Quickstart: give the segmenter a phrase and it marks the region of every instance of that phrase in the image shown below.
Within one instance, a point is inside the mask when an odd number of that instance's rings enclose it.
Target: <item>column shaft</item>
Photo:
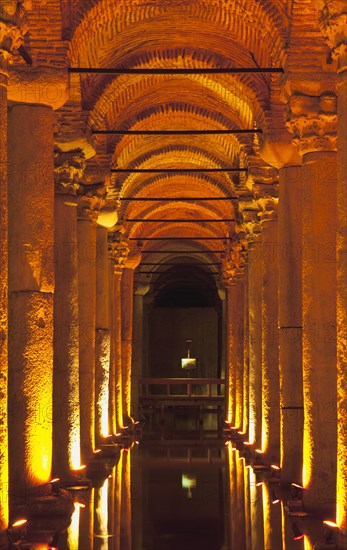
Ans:
[[[34,485],[46,482],[50,479],[52,459],[52,406],[53,384],[53,313],[54,267],[53,242],[54,236],[54,198],[53,123],[52,109],[45,106],[16,104],[9,109],[9,126],[8,147],[10,172],[9,219],[10,258],[9,269],[10,330],[9,335],[9,400],[13,409],[9,419],[9,450],[11,455],[10,482],[14,490],[23,488],[26,484]]]
[[[255,444],[256,448],[260,449],[262,444],[262,286],[260,282],[262,275],[262,244],[260,240],[254,240],[249,244],[248,255],[248,290],[249,296],[248,300],[249,308],[249,363],[250,361],[249,372],[249,441]]]
[[[248,279],[247,266],[244,271],[246,271],[244,279],[240,283],[240,292],[242,292],[244,307],[244,323],[243,344],[242,342],[243,349],[239,351],[243,354],[243,366],[244,364],[243,373],[243,422],[242,431],[249,436],[249,408],[250,404],[249,397],[249,377],[250,373],[249,350],[249,315],[248,292]]]
[[[244,366],[243,362],[244,314],[244,306],[243,283],[239,280],[227,287],[228,314],[229,318],[228,322],[229,338],[229,343],[228,347],[230,355],[228,368],[229,394],[229,409],[234,415],[234,421],[231,416],[232,423],[241,430],[243,426],[243,380]]]
[[[347,537],[347,260],[347,137],[347,63],[345,58],[342,69],[338,74],[338,104],[337,108],[338,118],[338,132],[337,149],[338,161],[337,184],[337,304],[337,375],[338,397],[337,407],[338,421],[338,451],[337,474],[337,522]],[[345,42],[344,51],[346,57],[347,47]]]
[[[279,306],[280,350],[281,436],[281,478],[284,483],[294,482],[302,484],[303,423],[302,336],[302,256],[301,252],[302,230],[302,210],[301,197],[302,191],[301,166],[280,168],[279,224]]]
[[[124,427],[123,415],[122,392],[123,381],[122,374],[122,353],[121,330],[121,283],[122,271],[116,269],[114,273],[113,294],[113,332],[112,337],[113,341],[114,363],[114,389],[115,407],[116,425],[117,431]]]
[[[55,202],[55,268],[56,280],[54,300],[54,361],[53,384],[53,468],[54,476],[68,476],[71,470],[80,467],[80,422],[79,399],[79,342],[77,248],[77,202],[72,190],[68,193],[61,189],[56,191]]]
[[[96,439],[99,444],[104,437],[109,434],[109,389],[110,367],[110,337],[109,314],[109,271],[108,248],[108,229],[101,227],[97,227],[97,254],[96,277],[96,339],[95,350],[96,354],[95,369],[95,423]]]
[[[7,391],[8,379],[8,191],[7,168],[7,77],[3,72],[0,72],[0,376],[1,382],[0,411],[0,491],[2,496],[2,500],[0,508],[0,532],[7,527],[8,519],[8,498],[7,494],[8,482],[8,399]]]
[[[270,213],[262,222],[262,237],[263,241],[262,252],[263,275],[262,282],[262,306],[263,310],[262,317],[262,448],[268,461],[279,463],[280,433],[279,392],[279,384],[278,307],[278,226],[275,213]]]
[[[122,351],[122,390],[123,416],[126,423],[130,421],[131,417],[131,381],[132,359],[132,350],[133,344],[132,340],[133,334],[133,294],[134,270],[130,268],[124,268],[121,283],[121,329]]]
[[[306,489],[304,493],[306,508],[315,511],[331,510],[335,507],[336,489],[336,446],[337,416],[336,405],[337,396],[336,387],[336,228],[332,220],[336,220],[336,154],[332,152],[319,152],[303,155],[303,277],[302,282],[303,304],[303,377],[305,416],[304,425],[304,461],[303,482]]]
[[[143,302],[144,298],[143,294],[137,294],[135,291],[134,300],[134,313],[133,356],[132,379],[131,387],[132,395],[132,406],[134,418],[138,418],[139,412],[139,395],[140,391],[139,382],[143,372]]]
[[[95,438],[95,341],[96,319],[96,222],[87,209],[86,214],[79,212],[78,225],[78,283],[79,305],[79,339],[80,343],[79,356],[80,367],[79,372],[80,396],[81,455],[84,465],[94,452]]]

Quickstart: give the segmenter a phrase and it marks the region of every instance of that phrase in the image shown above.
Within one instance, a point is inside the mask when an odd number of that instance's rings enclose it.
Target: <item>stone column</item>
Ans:
[[[337,89],[338,98],[337,105],[337,162],[338,166],[337,175],[337,387],[338,397],[337,406],[338,428],[337,457],[337,506],[336,521],[343,533],[347,538],[347,260],[347,122],[347,15],[346,2],[341,0],[335,1],[325,0],[321,18],[321,27],[324,35],[332,51],[332,55],[338,62],[337,74],[338,78]]]
[[[334,222],[337,213],[336,196],[336,97],[329,93],[318,97],[295,95],[290,98],[287,123],[302,156],[303,260],[302,294],[303,298],[303,382],[304,404],[304,466],[303,470],[304,498],[305,507],[309,511],[328,514],[333,518],[336,495],[336,435],[337,431],[336,410],[337,393],[336,344],[336,226]]]
[[[13,409],[9,421],[9,450],[11,455],[10,480],[12,487],[23,488],[26,484],[33,486],[46,482],[51,478],[52,453],[53,346],[54,240],[54,199],[53,110],[50,106],[15,104],[9,108],[8,159],[10,168],[9,223],[10,254],[9,271],[10,328],[9,337],[9,400]]]
[[[56,279],[54,299],[54,358],[53,381],[53,475],[68,478],[72,469],[80,468],[80,421],[79,398],[79,345],[78,292],[77,239],[77,189],[85,167],[84,153],[80,150],[63,153],[56,148],[55,159],[55,225],[54,229],[55,249],[55,273]]]
[[[303,392],[302,363],[302,218],[302,206],[301,197],[302,193],[301,166],[285,166],[279,170],[280,185],[279,190],[279,286],[279,323],[281,410],[281,480],[285,483],[302,483],[303,433]]]
[[[132,423],[131,388],[132,358],[133,348],[133,301],[134,287],[134,270],[139,264],[141,260],[141,255],[136,253],[128,256],[125,262],[125,268],[123,272],[121,283],[121,329],[122,351],[122,401],[124,426]]]
[[[227,390],[228,394],[227,399],[227,404],[228,410],[227,421],[240,430],[243,429],[244,382],[243,384],[244,372],[244,285],[241,279],[243,275],[244,260],[242,256],[242,244],[238,241],[232,244],[232,247],[227,257],[224,261],[222,273],[224,283],[227,290]]]
[[[233,290],[232,280],[224,279],[224,283],[226,287],[226,322],[227,326],[226,337],[226,394],[227,412],[226,419],[228,423],[234,427],[236,427],[235,413],[236,409],[236,392],[235,371],[233,363],[233,340],[232,336],[233,328],[233,316],[234,306],[233,304],[235,292]]]
[[[279,464],[280,438],[280,407],[279,366],[278,300],[278,234],[277,211],[277,199],[265,198],[258,200],[263,210],[259,215],[262,227],[262,449],[267,462]]]
[[[133,335],[133,359],[131,384],[132,398],[132,407],[134,418],[138,418],[139,414],[139,396],[140,392],[139,381],[143,374],[143,324],[144,320],[143,315],[143,303],[144,297],[150,289],[150,285],[145,283],[135,282],[134,303]]]
[[[109,389],[110,367],[110,349],[111,345],[110,338],[109,299],[109,281],[108,248],[108,232],[107,228],[97,226],[97,254],[96,277],[96,338],[95,387],[95,428],[97,444],[100,444],[105,437],[110,433],[109,418]]]
[[[109,242],[109,250],[112,257],[113,265],[113,276],[110,283],[111,287],[112,320],[111,325],[111,357],[110,380],[110,423],[113,433],[119,432],[124,426],[123,418],[122,391],[122,351],[121,328],[121,314],[122,310],[121,297],[121,279],[126,259],[128,255],[129,249],[128,245],[119,232],[113,234]]]
[[[260,282],[262,279],[262,243],[258,232],[252,236],[248,246],[248,296],[249,318],[249,441],[254,444],[256,449],[261,449],[262,441],[262,286]]]
[[[244,275],[240,283],[240,290],[242,294],[244,304],[244,314],[243,319],[244,323],[243,338],[243,420],[242,431],[246,434],[248,440],[249,432],[249,407],[250,403],[249,398],[250,363],[249,358],[249,315],[248,292],[248,269],[246,265]]]
[[[81,453],[82,462],[85,464],[91,457],[95,447],[95,345],[96,323],[96,226],[99,209],[104,205],[104,191],[103,187],[86,186],[79,192],[77,229],[78,239],[78,281],[79,315],[79,338],[80,346],[79,350],[80,418]]]
[[[8,192],[7,169],[7,91],[8,79],[7,72],[6,53],[0,45],[0,313],[0,376],[2,388],[0,398],[0,491],[2,498],[0,509],[0,532],[7,528],[8,521],[8,411],[8,397],[7,393],[8,375]],[[3,43],[3,37],[0,35],[0,42]]]

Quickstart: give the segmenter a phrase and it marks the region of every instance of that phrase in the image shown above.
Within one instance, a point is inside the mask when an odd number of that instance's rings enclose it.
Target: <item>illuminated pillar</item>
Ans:
[[[109,386],[110,364],[110,348],[111,344],[110,339],[109,304],[109,276],[108,253],[108,231],[106,228],[97,226],[97,254],[96,277],[96,331],[95,350],[96,354],[95,371],[95,424],[96,440],[99,444],[109,433]]]
[[[134,301],[134,317],[133,321],[134,325],[133,330],[133,354],[132,377],[131,389],[132,393],[132,407],[134,418],[138,418],[139,412],[139,396],[140,392],[139,381],[143,374],[143,326],[144,319],[143,314],[143,306],[144,297],[150,289],[150,285],[144,283],[136,282],[135,284]]]
[[[110,401],[110,424],[111,430],[114,434],[124,427],[123,416],[122,395],[122,386],[123,382],[122,375],[122,351],[121,328],[121,314],[122,310],[121,299],[121,279],[124,266],[129,250],[127,243],[123,240],[121,235],[118,232],[113,234],[109,240],[109,251],[111,258],[112,269],[113,273],[110,282],[110,291],[111,295],[110,299],[112,315],[111,320],[111,353],[109,397]]]
[[[132,365],[133,343],[133,309],[134,301],[133,297],[134,293],[134,269],[139,265],[141,258],[141,254],[132,254],[126,259],[121,282],[121,330],[122,352],[122,396],[123,418],[126,426],[132,419],[131,389]]]
[[[323,33],[332,51],[332,57],[338,60],[337,105],[337,162],[338,166],[337,175],[337,310],[337,385],[338,397],[337,406],[338,428],[337,455],[337,507],[336,520],[344,535],[347,536],[347,260],[347,123],[347,18],[345,2],[333,2],[326,0],[321,16],[321,25]]]
[[[2,61],[0,64],[0,313],[0,374],[2,389],[0,399],[0,492],[1,496],[0,513],[0,533],[7,527],[8,519],[8,497],[7,493],[8,483],[8,415],[7,411],[8,403],[7,398],[8,362],[8,192],[7,169],[7,86],[8,82],[6,64]],[[0,57],[5,52],[0,48]]]
[[[77,261],[77,200],[76,195],[79,181],[83,173],[85,161],[82,150],[63,153],[56,149],[55,160],[55,227],[54,231],[55,247],[55,278],[54,311],[54,358],[53,381],[53,476],[69,477],[71,470],[80,467],[80,422],[79,399],[79,342],[78,319],[78,284]]]
[[[232,244],[229,252],[223,263],[223,269],[222,273],[224,283],[227,289],[227,397],[228,414],[227,421],[237,428],[242,431],[244,424],[244,351],[245,305],[244,277],[245,259],[245,243],[241,240],[237,238]]]
[[[263,210],[260,214],[262,229],[262,344],[262,449],[267,461],[279,463],[280,447],[280,420],[279,403],[280,399],[279,388],[279,351],[278,316],[278,234],[277,211],[277,199],[265,198],[259,200]]]
[[[333,518],[336,496],[336,455],[337,451],[336,436],[337,431],[336,410],[337,391],[336,348],[336,225],[334,221],[337,213],[336,200],[336,97],[329,93],[317,97],[296,95],[290,98],[287,124],[294,136],[302,156],[303,262],[302,292],[303,298],[303,381],[304,403],[304,467],[303,471],[304,503],[307,510],[321,513],[326,512]]]
[[[9,419],[9,450],[11,455],[10,474],[11,487],[21,489],[26,485],[33,486],[50,480],[52,461],[52,406],[53,384],[53,303],[54,281],[54,199],[53,110],[50,106],[14,104],[9,110],[8,159],[11,170],[9,182],[11,187],[9,198],[9,237],[11,245],[9,272],[10,329],[9,334],[9,400],[13,409]]]
[[[243,337],[243,402],[242,406],[243,412],[243,420],[242,431],[246,434],[248,440],[249,432],[249,407],[250,403],[249,398],[249,377],[250,373],[249,350],[249,315],[248,292],[248,281],[247,266],[245,269],[245,275],[240,282],[244,305],[244,311],[243,320],[244,324]]]
[[[286,483],[294,482],[302,484],[303,428],[303,400],[302,359],[302,212],[301,196],[302,192],[301,166],[285,166],[279,170],[280,183],[279,190],[279,305],[280,361],[281,413],[281,480]]]
[[[229,424],[236,426],[235,414],[236,412],[236,392],[235,371],[233,361],[233,345],[232,330],[233,326],[232,317],[234,308],[233,303],[234,296],[232,280],[225,280],[224,282],[226,286],[226,321],[227,325],[226,338],[227,341],[226,346],[226,383],[227,405],[227,415],[226,419]]]
[[[248,250],[248,295],[249,317],[249,441],[254,444],[256,448],[260,449],[262,444],[262,286],[260,282],[262,279],[262,243],[260,239],[260,235],[255,233],[249,243]]]
[[[85,186],[78,198],[78,221],[77,225],[78,245],[78,294],[79,316],[79,340],[80,344],[79,353],[79,375],[80,417],[81,457],[84,464],[90,459],[95,447],[95,346],[96,324],[96,227],[98,211],[104,202],[104,192],[103,187]]]

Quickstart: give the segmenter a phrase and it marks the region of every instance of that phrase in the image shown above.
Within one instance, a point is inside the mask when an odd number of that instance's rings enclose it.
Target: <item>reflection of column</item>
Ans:
[[[259,550],[264,550],[264,540],[263,517],[263,510],[262,489],[261,485],[258,484],[256,475],[253,469],[249,469],[250,483],[250,522],[251,526],[252,548]]]
[[[8,355],[8,193],[7,170],[7,89],[8,81],[6,67],[2,59],[0,61],[0,312],[0,376],[2,383],[2,389],[0,399],[0,489],[1,493],[6,498],[3,498],[0,507],[0,532],[7,527],[8,517],[8,500],[7,496],[8,478],[8,428],[7,405]],[[4,54],[4,50],[0,49],[0,56]]]
[[[262,243],[257,233],[252,239],[249,244],[248,253],[248,291],[249,295],[248,299],[249,311],[249,412],[249,441],[255,444],[256,448],[261,449],[262,433],[262,286],[260,283],[262,276]]]
[[[337,413],[338,420],[337,485],[337,523],[343,531],[344,535],[347,536],[347,344],[347,225],[347,89],[347,24],[346,3],[342,1],[338,2],[326,0],[321,19],[323,33],[332,51],[332,56],[338,61],[337,106],[337,160],[338,164],[337,177],[337,311],[337,384],[338,390]]]
[[[282,528],[281,507],[275,487],[269,484],[263,483],[261,487],[263,491],[263,514],[264,536],[264,546],[266,550],[276,550],[282,547]]]
[[[130,451],[124,451],[122,459],[123,459],[122,495],[121,504],[121,516],[120,547],[121,549],[132,548],[131,525],[131,473],[130,469],[131,465],[130,461],[131,459],[130,455]]]
[[[303,377],[304,399],[304,459],[303,482],[305,487],[304,500],[306,509],[321,512],[325,510],[330,513],[335,505],[336,465],[336,433],[337,429],[336,414],[337,386],[336,365],[336,227],[332,222],[336,217],[336,97],[330,93],[317,97],[295,95],[290,98],[288,120],[288,126],[294,134],[303,160],[302,172],[303,242],[302,286],[303,304]]]
[[[96,355],[95,372],[95,421],[96,439],[98,443],[109,434],[109,388],[110,354],[109,304],[109,277],[108,254],[108,229],[101,227],[97,227],[97,254],[96,277],[96,334],[95,351]]]
[[[122,362],[121,327],[121,279],[125,261],[129,251],[129,247],[120,234],[116,233],[109,242],[109,252],[112,257],[113,267],[113,275],[110,281],[111,302],[112,306],[111,341],[111,347],[110,390],[110,412],[111,416],[110,423],[111,428],[114,433],[124,427],[123,419],[122,398]]]
[[[121,284],[121,305],[122,313],[121,328],[122,350],[122,388],[123,416],[125,425],[130,422],[132,417],[131,404],[131,380],[132,364],[133,342],[133,305],[134,283],[134,270],[139,264],[141,260],[141,255],[137,253],[129,255],[125,263],[125,268],[123,272]]]
[[[262,282],[262,401],[262,449],[268,461],[279,463],[280,437],[279,388],[279,357],[278,334],[278,228],[276,208],[276,199],[261,199],[264,210],[261,214],[262,234],[262,269],[263,273]]]
[[[77,206],[76,191],[84,169],[85,162],[83,152],[80,150],[67,153],[56,151],[55,170],[55,272],[56,279],[54,298],[54,359],[53,382],[53,475],[68,477],[71,470],[80,467],[80,422],[79,399],[79,343],[78,320],[78,286],[77,263]]]
[[[132,391],[132,413],[137,419],[139,415],[139,396],[140,392],[139,381],[143,374],[143,307],[144,307],[143,303],[144,297],[150,289],[150,285],[136,282],[135,286],[134,301],[133,337],[133,354],[132,377],[132,381],[131,385]]]
[[[99,210],[104,201],[104,192],[102,188],[86,187],[79,197],[78,214],[78,282],[79,304],[79,336],[80,346],[79,355],[80,367],[79,371],[80,398],[81,452],[82,460],[84,464],[91,456],[94,450],[95,440],[95,341],[96,319],[96,224]]]
[[[29,105],[15,104],[9,110],[8,162],[10,166],[25,166],[25,173],[21,170],[13,170],[10,178],[11,192],[9,196],[9,234],[12,250],[9,267],[10,326],[9,341],[9,400],[14,409],[10,419],[9,446],[11,457],[10,481],[13,487],[22,487],[26,484],[34,485],[49,481],[51,475],[52,449],[53,344],[53,313],[54,267],[53,247],[54,231],[54,201],[53,112],[51,107],[39,105]]]
[[[279,302],[281,405],[281,479],[286,483],[294,482],[302,484],[302,453],[303,431],[302,352],[302,257],[301,253],[302,237],[302,219],[301,196],[302,186],[300,166],[285,166],[279,170],[280,183],[279,190]]]

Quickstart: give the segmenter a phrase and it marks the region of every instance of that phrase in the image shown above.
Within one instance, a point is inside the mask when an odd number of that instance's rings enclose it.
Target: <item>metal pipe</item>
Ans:
[[[266,67],[262,68],[258,67],[232,68],[109,68],[75,67],[69,67],[68,72],[72,74],[98,74],[131,75],[184,75],[227,74],[261,74],[265,73],[276,74],[284,74],[284,68],[276,68]]]

